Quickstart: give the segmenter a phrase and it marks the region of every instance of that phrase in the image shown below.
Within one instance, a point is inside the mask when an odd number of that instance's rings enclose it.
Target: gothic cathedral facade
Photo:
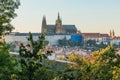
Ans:
[[[43,17],[41,31],[42,33],[53,34],[76,34],[77,32],[77,27],[76,29],[75,25],[64,25],[63,26],[62,21],[60,17],[59,13],[58,12],[58,16],[56,21],[54,25],[47,25],[46,18],[44,15]]]

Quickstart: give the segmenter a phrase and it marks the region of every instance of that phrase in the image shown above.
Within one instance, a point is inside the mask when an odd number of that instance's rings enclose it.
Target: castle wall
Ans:
[[[6,43],[12,43],[16,42],[21,43],[28,43],[28,39],[27,41],[28,35],[26,36],[10,35],[6,35],[5,38]],[[65,38],[65,36],[67,40],[70,39],[71,39],[71,35],[46,35],[45,37],[48,42],[49,40],[49,45],[48,43],[49,46],[56,45],[58,44],[58,40],[61,39]],[[35,41],[39,40],[38,39],[39,34],[38,36],[35,36],[33,35],[34,42]]]
[[[46,40],[49,41],[49,46],[56,45],[58,44],[58,40],[60,39],[64,39],[66,36],[67,41],[69,39],[71,39],[71,35],[48,35],[47,37],[46,35]]]

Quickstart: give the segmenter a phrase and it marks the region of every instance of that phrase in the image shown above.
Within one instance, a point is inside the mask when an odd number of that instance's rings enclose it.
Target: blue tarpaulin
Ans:
[[[79,42],[82,42],[82,35],[71,35],[71,40]]]

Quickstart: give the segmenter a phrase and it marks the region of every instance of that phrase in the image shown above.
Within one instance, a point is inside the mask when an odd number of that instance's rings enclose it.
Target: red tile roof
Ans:
[[[109,37],[109,35],[107,34],[100,34],[100,37]]]
[[[120,36],[116,37],[112,38],[114,39],[120,39]]]
[[[109,35],[107,34],[93,33],[82,33],[82,35],[84,38],[89,37],[94,38],[105,37],[109,37]]]
[[[82,33],[82,35],[85,39],[85,37],[89,37],[94,38],[92,37],[97,38],[100,36],[100,33]]]

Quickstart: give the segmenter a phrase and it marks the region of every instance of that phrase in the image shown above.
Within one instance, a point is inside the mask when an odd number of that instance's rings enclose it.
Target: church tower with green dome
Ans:
[[[56,28],[56,33],[62,33],[62,21],[58,12],[58,17],[56,21],[56,26],[55,24]]]

